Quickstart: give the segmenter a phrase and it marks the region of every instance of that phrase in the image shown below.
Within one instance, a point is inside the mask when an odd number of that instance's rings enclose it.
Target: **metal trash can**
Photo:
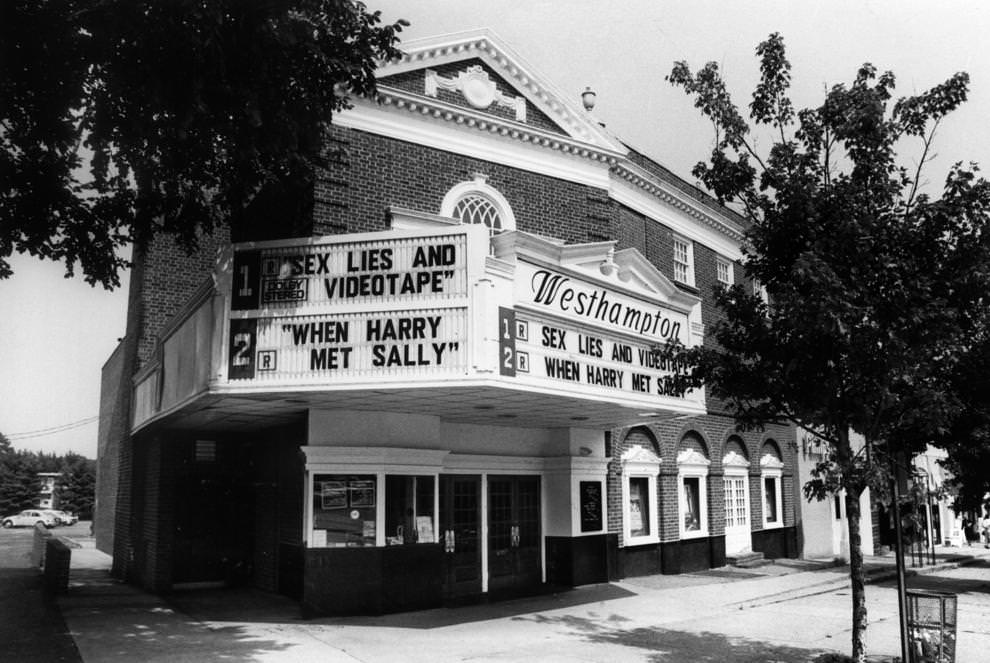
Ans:
[[[955,663],[957,611],[957,596],[951,593],[928,590],[910,590],[906,591],[910,663]]]

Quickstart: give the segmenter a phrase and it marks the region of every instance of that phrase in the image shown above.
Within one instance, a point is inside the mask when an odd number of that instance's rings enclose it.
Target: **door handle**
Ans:
[[[444,536],[445,550],[446,553],[455,553],[456,543],[455,534],[453,530],[445,530]]]

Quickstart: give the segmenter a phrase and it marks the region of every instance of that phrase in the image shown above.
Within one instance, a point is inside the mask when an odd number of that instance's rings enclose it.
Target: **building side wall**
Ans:
[[[120,396],[124,346],[119,344],[102,368],[101,375],[100,405],[97,441],[96,486],[93,519],[93,533],[97,548],[106,554],[112,554],[114,547],[114,527],[117,497],[119,462],[120,434],[124,427],[126,413],[122,411]]]

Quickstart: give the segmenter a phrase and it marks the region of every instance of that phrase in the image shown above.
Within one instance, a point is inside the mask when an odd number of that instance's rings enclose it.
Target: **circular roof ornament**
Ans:
[[[459,80],[462,94],[470,105],[478,109],[488,108],[496,98],[496,87],[495,82],[491,80],[486,72],[479,67],[472,67],[468,71],[460,73]]]

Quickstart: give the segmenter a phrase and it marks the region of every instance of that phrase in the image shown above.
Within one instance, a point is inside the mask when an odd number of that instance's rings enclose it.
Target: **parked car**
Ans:
[[[59,510],[42,510],[53,517],[56,525],[72,525],[79,521],[78,519],[73,513]]]
[[[56,526],[56,519],[50,514],[42,510],[31,509],[33,510],[23,510],[17,514],[6,516],[0,522],[4,528],[27,526],[29,527],[37,524],[41,524],[50,529]]]

